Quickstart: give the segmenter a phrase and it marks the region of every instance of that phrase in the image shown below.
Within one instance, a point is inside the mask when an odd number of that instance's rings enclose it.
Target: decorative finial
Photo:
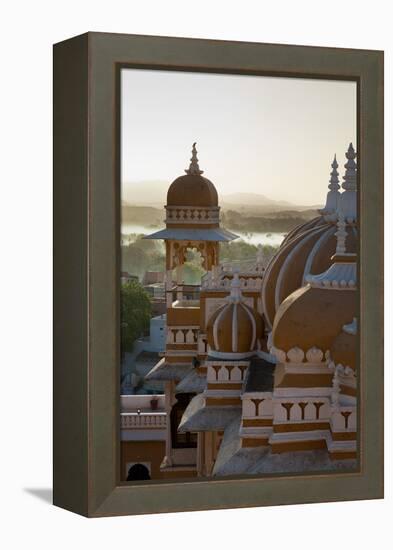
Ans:
[[[355,223],[357,218],[357,168],[355,160],[356,156],[352,143],[350,143],[346,155],[347,160],[345,167],[344,183],[342,185],[344,192],[340,194],[338,210],[344,218],[347,223]]]
[[[347,235],[345,218],[344,217],[341,212],[339,215],[337,225],[338,231],[334,234],[337,238],[336,254],[345,254],[346,252],[346,245],[345,243]]]
[[[343,178],[344,182],[342,186],[344,190],[351,190],[356,191],[356,180],[357,166],[355,160],[356,156],[357,156],[352,143],[350,143],[348,149],[346,153],[347,162],[344,166],[346,170],[345,174]]]
[[[357,271],[356,254],[351,252],[347,252],[346,245],[346,238],[348,234],[346,230],[347,224],[346,219],[340,211],[338,216],[336,236],[337,240],[336,251],[332,258],[333,263],[327,270],[320,274],[316,275],[307,274],[305,281],[313,287],[320,288],[327,290],[332,289],[341,290],[339,289],[356,290],[357,286]]]
[[[330,182],[328,188],[333,191],[338,191],[340,188],[339,181],[339,177],[338,179],[339,174],[337,170],[338,166],[338,164],[336,159],[336,155],[335,153],[334,158],[332,164],[331,163],[332,170],[330,174]]]
[[[184,171],[189,175],[199,175],[203,174],[203,170],[200,170],[198,162],[196,146],[196,142],[194,142],[192,148],[192,155],[190,164],[189,169]]]
[[[332,171],[330,173],[330,178],[328,188],[329,190],[326,197],[326,203],[323,209],[319,210],[320,214],[324,215],[328,220],[335,218],[335,213],[338,207],[340,197],[340,193],[339,191],[340,187],[339,182],[339,174],[337,170],[338,165],[335,153],[333,161],[331,164]]]
[[[229,297],[228,296],[229,301],[234,303],[238,303],[240,302],[242,297],[241,288],[241,284],[238,271],[237,270],[233,272],[233,277],[231,281],[231,288],[230,286],[231,291]]]

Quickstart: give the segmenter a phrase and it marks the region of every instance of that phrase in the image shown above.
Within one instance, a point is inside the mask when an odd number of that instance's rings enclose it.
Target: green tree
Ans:
[[[151,315],[151,304],[149,296],[140,283],[136,281],[131,281],[121,286],[121,348],[122,352],[127,351],[131,351],[133,347],[134,341],[138,338],[148,329]]]
[[[220,250],[221,254],[222,261],[245,260],[253,260],[256,256],[258,249],[256,245],[250,244],[246,242],[241,239],[235,241],[227,243],[223,243]]]
[[[134,241],[129,244],[122,246],[121,250],[122,260],[122,269],[127,271],[132,274],[142,278],[146,271],[161,271],[165,270],[165,249],[161,243],[158,243],[152,240],[143,239],[143,235],[136,235]]]

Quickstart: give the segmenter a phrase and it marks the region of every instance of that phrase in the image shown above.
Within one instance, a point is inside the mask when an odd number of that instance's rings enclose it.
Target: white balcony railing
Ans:
[[[167,417],[166,412],[142,412],[138,413],[136,412],[134,413],[121,413],[121,429],[165,429],[166,427]]]
[[[167,344],[196,344],[198,340],[199,327],[191,328],[188,326],[177,326],[173,327],[167,327]]]
[[[230,290],[232,282],[232,278],[231,271],[228,270],[220,273],[218,275],[214,276],[211,271],[207,272],[202,279],[201,286],[202,290]],[[240,287],[243,291],[252,290],[259,290],[262,288],[263,272],[250,272],[243,274],[239,273]]]

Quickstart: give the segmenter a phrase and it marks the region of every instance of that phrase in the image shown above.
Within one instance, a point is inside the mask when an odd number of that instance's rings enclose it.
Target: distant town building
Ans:
[[[144,288],[151,298],[162,299],[166,298],[165,297],[165,287],[164,283],[153,283],[148,285],[144,285]]]
[[[125,284],[131,281],[139,281],[138,276],[134,275],[132,275],[129,273],[125,271],[122,271],[121,274],[121,284]]]
[[[157,316],[150,318],[150,324],[149,337],[143,340],[143,347],[144,351],[155,352],[157,353],[165,351],[166,339],[166,314]]]
[[[166,314],[166,302],[165,298],[153,298],[155,297],[151,298],[151,304],[152,314],[154,317]]]
[[[120,433],[121,437],[121,476],[124,481],[135,471],[137,477],[131,477],[131,479],[156,479],[164,477],[160,469],[162,456],[165,452],[165,446],[167,423],[167,417],[165,409],[165,395],[127,395],[121,397]],[[143,472],[148,474],[149,478],[143,477]]]
[[[165,272],[155,271],[146,271],[143,278],[142,283],[145,287],[146,286],[158,283],[164,283],[165,277]]]
[[[166,338],[166,315],[162,314],[151,318],[150,321],[149,335],[134,342],[133,350],[125,359],[121,389],[123,395],[139,393],[163,392],[163,383],[154,381],[145,382],[144,378],[157,362],[159,358],[159,354],[165,350]]]

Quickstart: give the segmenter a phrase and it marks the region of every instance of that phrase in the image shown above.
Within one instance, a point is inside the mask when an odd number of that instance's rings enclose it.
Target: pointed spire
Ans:
[[[339,174],[337,170],[338,165],[335,153],[333,161],[331,165],[332,170],[330,173],[330,178],[328,186],[329,190],[326,197],[326,203],[323,209],[319,210],[320,214],[324,215],[329,217],[329,219],[334,216],[339,204],[340,195],[339,188],[340,190],[339,179]]]
[[[192,148],[192,156],[190,160],[190,164],[189,169],[184,171],[189,175],[199,175],[203,174],[203,170],[200,170],[198,162],[196,146],[196,142],[194,142]]]
[[[346,155],[347,160],[345,167],[344,183],[341,185],[344,191],[340,196],[339,206],[338,210],[347,222],[352,223],[356,221],[357,217],[357,166],[355,160],[356,156],[357,156],[352,144],[350,142]]]
[[[346,230],[346,220],[340,212],[337,224],[337,231],[335,235],[337,239],[336,251],[332,258],[334,263],[323,273],[316,275],[307,275],[305,281],[313,287],[325,289],[336,289],[356,290],[357,286],[357,271],[356,254],[347,252],[346,245],[346,238],[348,234]]]
[[[355,161],[356,155],[352,142],[351,142],[346,153],[347,162],[344,166],[346,170],[345,174],[343,178],[344,182],[342,186],[344,190],[356,190],[356,178],[357,166]]]
[[[338,166],[338,164],[336,159],[336,155],[335,153],[334,158],[332,164],[331,163],[332,170],[330,174],[330,182],[328,188],[332,191],[338,191],[340,188],[339,181],[339,177],[338,179],[339,174],[337,170]]]

